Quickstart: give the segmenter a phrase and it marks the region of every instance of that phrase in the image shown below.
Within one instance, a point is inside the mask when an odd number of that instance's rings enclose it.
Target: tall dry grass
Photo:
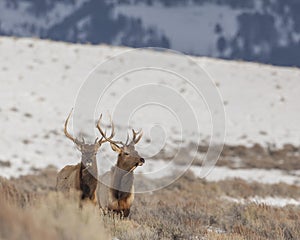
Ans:
[[[270,239],[296,240],[300,239],[300,206],[273,207],[251,203],[252,204],[240,204],[224,200],[223,196],[230,196],[239,198],[257,195],[266,196],[272,194],[298,198],[300,194],[299,187],[282,184],[271,185],[254,183],[248,183],[239,179],[211,183],[195,178],[189,173],[166,188],[152,193],[136,194],[136,198],[132,208],[130,218],[125,220],[119,218],[112,214],[103,215],[99,209],[92,204],[84,203],[80,208],[79,197],[75,192],[67,196],[52,191],[56,172],[46,176],[45,174],[23,177],[19,179],[8,180],[0,178],[0,239],[14,240],[25,239],[111,239],[115,237],[120,240],[135,239],[204,239],[222,240],[229,239],[265,240]]]
[[[90,203],[83,204],[82,208],[79,207],[79,197],[78,193],[73,193],[66,196],[60,193],[52,192],[48,194],[39,195],[35,193],[31,193],[23,192],[5,179],[0,179],[0,186],[1,195],[0,200],[0,239],[11,240],[48,240],[57,239],[68,240],[95,239],[105,240],[110,238],[109,232],[105,229],[103,219],[100,214],[99,208]]]

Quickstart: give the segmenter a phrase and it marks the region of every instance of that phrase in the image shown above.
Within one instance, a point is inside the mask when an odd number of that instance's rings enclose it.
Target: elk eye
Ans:
[[[124,153],[125,155],[129,155],[129,153],[125,152]]]

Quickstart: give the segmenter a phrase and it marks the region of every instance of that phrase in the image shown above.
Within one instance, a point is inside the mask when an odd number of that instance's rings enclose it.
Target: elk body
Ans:
[[[133,172],[138,166],[142,166],[145,161],[138,153],[135,149],[135,144],[142,138],[142,133],[137,133],[133,130],[133,137],[132,141],[128,144],[129,137],[127,135],[127,140],[125,144],[121,142],[112,141],[111,139],[107,139],[104,133],[101,128],[100,123],[101,117],[97,125],[97,126],[103,138],[110,142],[112,150],[118,153],[118,157],[116,165],[112,169],[101,176],[98,184],[97,191],[97,198],[99,205],[104,211],[109,210],[122,215],[120,216],[128,217],[130,210],[132,204],[134,199],[134,188],[133,183],[134,177]]]
[[[81,142],[68,133],[67,127],[68,123],[71,113],[70,113],[65,122],[64,131],[66,137],[73,141],[78,149],[81,153],[81,162],[76,165],[67,165],[58,173],[57,178],[57,182],[56,187],[57,191],[66,192],[73,190],[77,190],[81,192],[81,200],[89,199],[96,203],[96,196],[95,192],[97,187],[97,176],[98,176],[96,156],[101,144],[111,139],[114,135],[114,127],[112,122],[112,131],[110,137],[102,137],[99,141],[97,137],[93,144],[89,144],[85,143],[84,138]]]

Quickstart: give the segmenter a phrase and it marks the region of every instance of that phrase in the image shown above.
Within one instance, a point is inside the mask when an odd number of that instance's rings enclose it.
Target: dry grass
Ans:
[[[276,169],[280,169],[289,171],[294,170],[300,169],[300,148],[294,146],[290,144],[287,144],[279,148],[269,145],[268,147],[264,147],[260,145],[256,144],[251,147],[239,146],[224,146],[221,156],[217,163],[218,166],[225,166],[233,168],[253,168]]]
[[[167,188],[151,195],[145,195],[137,196],[137,200],[133,210],[132,218],[137,222],[141,222],[155,230],[156,234],[156,239],[196,239],[202,237],[207,237],[207,239],[300,239],[300,207],[288,206],[284,208],[271,207],[263,205],[251,204],[243,205],[225,201],[220,197],[229,190],[223,190],[224,182],[220,185],[217,183],[206,183],[202,181],[183,178]],[[245,193],[241,187],[234,190],[231,195],[239,197]],[[263,193],[263,189],[273,188],[273,185],[265,185],[259,190]],[[225,233],[217,233],[209,231],[209,227],[211,227]],[[244,182],[242,186],[251,189],[251,185]],[[230,185],[235,184],[233,180],[226,183]],[[297,193],[299,197],[299,187]]]
[[[58,239],[109,239],[109,232],[105,229],[103,219],[102,219],[98,208],[91,204],[84,204],[82,210],[79,206],[79,197],[78,193],[71,193],[68,197],[54,191],[53,192],[56,172],[52,169],[48,169],[37,175],[24,176],[18,179],[14,179],[10,181],[0,178],[0,189],[1,193],[0,202],[0,239],[14,240],[23,239],[35,239],[39,240]]]
[[[213,183],[209,183],[210,186],[218,190],[220,195],[232,197],[237,198],[246,198],[258,196],[263,197],[271,196],[275,196],[285,198],[289,198],[300,199],[300,192],[299,186],[295,185],[290,185],[285,183],[271,184],[262,184],[258,182],[251,183],[247,183],[247,182],[241,179],[235,178],[237,179],[233,179],[225,180]]]
[[[254,204],[239,204],[223,200],[221,196],[229,196],[239,198],[255,196],[268,196],[273,194],[277,196],[299,198],[300,192],[298,187],[282,184],[270,185],[246,182],[238,179],[223,181],[215,183],[210,183],[194,178],[191,174],[187,174],[182,178],[163,190],[157,191],[153,193],[137,194],[131,213],[130,219],[122,220],[112,215],[103,215],[98,208],[84,203],[83,208],[79,208],[79,197],[75,194],[68,198],[53,191],[56,172],[52,169],[48,169],[38,175],[26,176],[19,179],[8,180],[0,179],[0,191],[2,192],[0,200],[0,239],[112,239],[112,236],[123,239],[228,239],[300,239],[300,208],[293,206],[280,208]]]
[[[67,198],[61,194],[53,192],[49,194],[34,200],[26,207],[21,207],[2,198],[0,198],[0,217],[1,221],[0,228],[0,239],[15,240],[21,239],[26,240],[42,239],[46,240],[59,239],[102,239],[104,240],[109,239],[109,232],[105,229],[103,221],[99,214],[99,210],[92,205],[88,205],[81,209],[79,207],[78,202],[79,196],[71,198]]]
[[[48,226],[50,231],[53,231],[56,236],[55,239],[101,239],[109,239],[109,234],[105,227],[98,208],[91,204],[85,204],[82,209],[79,206],[79,195],[74,194],[73,198],[67,198],[57,193],[53,193],[40,200],[36,204],[25,211],[34,216],[40,226]]]

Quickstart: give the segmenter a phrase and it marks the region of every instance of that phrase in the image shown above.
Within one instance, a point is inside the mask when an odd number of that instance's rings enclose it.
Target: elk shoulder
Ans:
[[[76,164],[78,165],[68,165],[66,166],[58,173],[57,178],[57,183],[56,187],[57,191],[66,192],[68,192],[75,189],[78,190],[80,190],[80,173],[81,163]]]

